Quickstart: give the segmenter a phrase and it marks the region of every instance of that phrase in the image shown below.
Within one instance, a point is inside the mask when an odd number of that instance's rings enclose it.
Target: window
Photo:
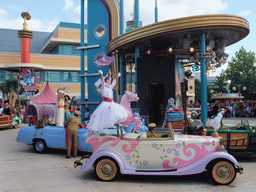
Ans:
[[[72,80],[71,72],[63,72],[63,81],[66,82],[71,82]]]
[[[61,82],[61,72],[55,71],[45,71],[45,79],[47,80],[48,78],[49,82]]]

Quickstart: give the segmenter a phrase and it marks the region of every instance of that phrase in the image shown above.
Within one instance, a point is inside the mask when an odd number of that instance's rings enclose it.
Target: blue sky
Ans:
[[[0,28],[22,29],[23,20],[20,13],[28,10],[33,18],[28,23],[29,29],[35,31],[45,31],[52,32],[59,22],[71,22],[80,23],[80,0],[0,0]],[[256,13],[256,0],[247,0],[243,1],[229,0],[158,0],[159,21],[167,20],[176,18],[196,15],[215,14],[230,14],[244,17],[250,23],[250,32],[247,37],[235,44],[225,48],[225,52],[229,54],[229,60],[234,57],[236,52],[243,46],[248,51],[252,51],[256,54],[256,25],[255,21]],[[140,18],[143,22],[143,25],[147,25],[154,22],[154,12],[155,0],[140,0]],[[124,0],[125,12],[125,20],[129,20],[132,18],[133,4],[133,0]],[[227,68],[227,63],[220,69],[218,69],[216,73],[210,75],[219,74],[221,70]]]

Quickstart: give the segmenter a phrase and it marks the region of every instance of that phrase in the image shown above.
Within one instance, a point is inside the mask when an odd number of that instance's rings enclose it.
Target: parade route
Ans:
[[[240,165],[244,168],[244,172],[242,175],[238,174],[234,182],[227,186],[216,186],[210,183],[205,174],[182,176],[161,177],[124,175],[119,176],[114,182],[103,182],[98,180],[94,174],[93,168],[86,172],[85,171],[81,171],[79,167],[75,168],[74,169],[73,162],[81,157],[84,154],[78,153],[78,158],[71,157],[69,160],[65,158],[66,154],[66,150],[52,150],[45,154],[39,154],[35,153],[32,146],[17,142],[16,139],[19,129],[0,129],[0,147],[1,151],[0,162],[0,191],[3,192],[20,191],[25,192],[58,191],[62,192],[67,191],[86,191],[112,191],[110,192],[118,191],[177,191],[181,192],[194,191],[192,192],[201,191],[210,192],[223,191],[227,192],[242,191],[255,191],[256,185],[255,170],[256,172],[256,162],[247,158],[237,158]],[[237,118],[223,119],[223,124],[237,124],[241,120]],[[247,118],[252,125],[256,125],[256,118]]]

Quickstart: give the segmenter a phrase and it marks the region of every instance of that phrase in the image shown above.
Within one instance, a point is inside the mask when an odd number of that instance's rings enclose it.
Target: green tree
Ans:
[[[239,51],[235,53],[235,59],[233,56],[230,62],[228,62],[228,67],[225,72],[226,78],[230,80],[231,80],[230,90],[233,92],[237,93],[239,90],[239,84],[240,86],[240,92],[246,99],[255,100],[256,96],[256,68],[254,67],[255,59],[255,53],[250,51],[248,53],[242,46]],[[242,88],[245,86],[247,88],[245,92]],[[234,87],[238,88],[234,91],[232,88]]]
[[[225,93],[229,92],[227,90],[228,83],[224,82],[226,81],[226,75],[223,73],[221,73],[219,77],[218,75],[217,78],[214,83],[215,87],[215,88],[212,89],[214,93],[222,93],[220,92]]]
[[[0,84],[0,90],[7,95],[8,99],[10,97],[10,93],[13,91],[17,94],[18,102],[18,104],[20,104],[20,100],[19,95],[23,93],[24,91],[23,87],[19,80],[18,81],[17,77],[12,77],[14,78],[7,79],[6,78],[2,84]],[[19,106],[21,105],[18,105],[18,113],[20,109]]]
[[[201,82],[197,79],[195,79],[195,101],[201,103]],[[207,100],[210,101],[212,95],[211,90],[212,89],[209,89],[208,85],[207,87]]]

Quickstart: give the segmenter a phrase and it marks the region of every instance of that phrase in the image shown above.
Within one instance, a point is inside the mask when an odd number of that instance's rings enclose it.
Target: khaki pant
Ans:
[[[77,156],[77,135],[78,131],[76,130],[72,130],[68,129],[67,140],[67,156],[71,156],[71,145],[73,144],[73,148],[74,156]],[[72,142],[73,139],[73,143]]]

